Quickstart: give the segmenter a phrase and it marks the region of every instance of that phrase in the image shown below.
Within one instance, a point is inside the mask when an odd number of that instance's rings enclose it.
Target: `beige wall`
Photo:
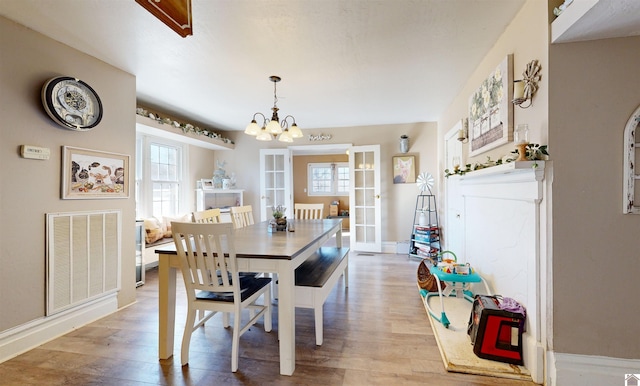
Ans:
[[[538,59],[542,67],[542,80],[532,106],[527,109],[514,108],[514,124],[528,123],[531,141],[549,145],[554,171],[545,182],[546,200],[542,206],[541,221],[548,221],[548,250],[542,250],[542,257],[550,263],[553,280],[548,289],[549,300],[548,309],[553,312],[549,349],[559,353],[605,356],[620,358],[640,358],[640,348],[628,333],[635,330],[639,302],[631,295],[640,292],[640,283],[636,277],[640,269],[640,216],[622,215],[622,135],[627,121],[640,102],[640,79],[636,64],[640,59],[640,38],[609,39],[598,41],[548,45],[548,11],[546,2],[529,0],[466,83],[461,92],[438,122],[439,139],[462,118],[467,117],[468,97],[487,74],[509,53],[514,53],[514,74],[517,78],[530,60]],[[496,159],[511,152],[514,148],[511,143],[467,160],[467,163],[484,162],[487,156]]]
[[[340,200],[339,210],[349,210],[349,196],[309,196],[307,193],[308,179],[308,163],[317,163],[348,162],[348,155],[344,154],[331,154],[329,155],[302,155],[293,157],[294,203],[320,203],[324,204],[323,216],[329,216],[329,205],[335,200]]]
[[[554,348],[558,352],[640,359],[640,346],[635,334],[638,324],[640,281],[640,215],[622,215],[623,149],[623,134],[626,123],[640,103],[640,37],[635,37],[578,43],[551,45],[549,78],[553,85],[549,103],[550,145],[554,162],[553,204]]]
[[[0,249],[0,332],[43,317],[45,312],[45,213],[116,209],[122,210],[122,290],[118,296],[119,307],[135,301],[135,201],[132,189],[128,199],[85,200],[64,200],[60,199],[61,169],[61,147],[65,145],[131,155],[131,165],[135,165],[135,77],[8,20],[0,16],[0,49],[1,55],[0,86],[0,114],[5,122],[0,127]],[[63,75],[77,77],[91,85],[100,95],[104,109],[103,121],[90,132],[76,132],[62,128],[53,122],[43,110],[40,94],[43,83],[50,78]],[[19,157],[19,148],[23,143],[51,149],[51,158],[45,161],[24,159]],[[130,172],[129,181],[132,187],[133,176]]]
[[[381,176],[382,232],[382,241],[390,241],[407,240],[410,235],[416,197],[418,190],[415,184],[393,184],[391,157],[399,154],[399,137],[404,134],[410,137],[410,150],[408,155],[415,155],[418,166],[416,172],[428,172],[437,175],[437,131],[435,123],[421,123],[318,129],[305,131],[302,119],[298,119],[298,123],[302,126],[305,137],[294,142],[294,146],[326,144],[339,144],[368,145],[379,144],[381,151]],[[217,152],[217,157],[222,157],[229,162],[227,171],[236,171],[238,187],[245,189],[245,202],[259,209],[259,148],[285,148],[286,144],[275,141],[263,143],[240,132],[235,132],[228,135],[236,142],[236,150],[228,155]],[[332,140],[316,142],[307,141],[307,134],[332,134]]]
[[[513,54],[513,67],[514,79],[522,79],[522,73],[531,60],[537,59],[541,66],[542,78],[532,106],[526,109],[514,107],[513,127],[519,124],[528,124],[530,142],[544,144],[548,143],[548,127],[549,63],[547,49],[548,42],[547,3],[537,0],[529,0],[524,6],[492,48],[487,54],[467,81],[461,91],[438,122],[439,139],[461,119],[469,117],[469,98],[482,82],[500,63],[509,54]],[[463,145],[463,156],[466,163],[484,163],[489,156],[493,160],[499,159],[516,149],[512,142],[470,158],[467,157],[468,151],[468,144]],[[443,142],[439,143],[441,155]],[[442,181],[444,177],[441,172],[439,175]]]
[[[195,195],[196,181],[203,179],[211,179],[215,170],[217,169],[216,160],[217,158],[224,159],[226,154],[232,152],[232,150],[227,150],[213,151],[200,147],[189,145],[189,161],[188,169],[189,173],[188,178],[189,183],[188,194],[188,213],[196,210]],[[228,175],[229,173],[229,168],[225,166]]]

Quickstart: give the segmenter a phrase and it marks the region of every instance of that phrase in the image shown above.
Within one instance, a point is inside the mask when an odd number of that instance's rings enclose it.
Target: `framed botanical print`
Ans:
[[[469,156],[475,156],[513,140],[513,103],[511,103],[513,92],[513,55],[509,54],[491,74],[484,80],[480,86],[471,96],[469,100]]]

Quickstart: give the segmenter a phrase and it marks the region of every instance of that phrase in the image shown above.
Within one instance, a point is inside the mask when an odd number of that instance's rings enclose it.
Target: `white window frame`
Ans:
[[[307,175],[308,179],[307,186],[307,196],[349,196],[349,186],[343,191],[338,191],[338,184],[339,178],[338,173],[338,169],[342,167],[347,169],[347,180],[349,177],[348,171],[349,167],[349,162],[329,162],[325,163],[308,163],[307,168]],[[313,177],[313,168],[332,168],[331,185],[331,192],[314,192],[313,187],[314,180]]]
[[[150,178],[151,174],[151,166],[149,150],[151,145],[155,144],[173,147],[178,149],[178,158],[180,162],[178,166],[178,194],[177,213],[164,213],[160,216],[155,217],[172,216],[176,216],[180,214],[185,213],[188,206],[188,147],[186,144],[168,139],[150,135],[138,133],[136,140],[136,214],[137,218],[149,218],[154,216],[153,209],[153,183]]]

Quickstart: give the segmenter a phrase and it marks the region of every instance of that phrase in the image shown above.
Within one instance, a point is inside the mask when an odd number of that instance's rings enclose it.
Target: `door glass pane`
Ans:
[[[284,194],[284,190],[280,189],[274,191],[274,195],[275,199],[274,201],[274,205],[281,205],[286,207],[286,204]]]
[[[284,155],[274,155],[275,170],[279,170],[280,171],[284,170],[284,164],[285,160]]]
[[[274,179],[273,174],[272,172],[268,172],[266,173],[265,174],[265,188],[268,189],[273,189],[274,187]]]
[[[354,164],[356,169],[363,169],[364,167],[364,154],[361,152],[356,152],[354,155]]]
[[[273,171],[274,169],[274,156],[272,155],[265,155],[264,159],[265,165],[265,170],[268,171]]]
[[[285,180],[285,175],[284,171],[279,171],[274,174],[275,181],[275,186],[281,188],[285,187],[284,186]]]
[[[363,171],[364,177],[364,182],[363,186],[367,188],[372,189],[375,187],[375,182],[374,178],[375,174],[374,170],[368,170],[364,172]]]
[[[355,170],[354,173],[354,186],[357,187],[355,188],[364,186],[364,172],[360,170]]]
[[[356,207],[360,207],[364,205],[365,205],[365,191],[362,189],[356,189],[354,193],[355,193],[355,203]]]
[[[374,164],[374,153],[372,152],[365,152],[364,154],[364,158],[365,168],[368,169],[373,169],[375,165]]]
[[[363,224],[365,219],[364,215],[365,213],[364,209],[362,208],[356,208],[355,211],[355,220],[356,224]]]
[[[355,228],[356,239],[359,240],[365,240],[365,227],[358,225],[356,225]]]
[[[366,242],[368,243],[372,243],[376,242],[376,239],[375,234],[376,234],[374,226],[367,226],[365,227],[366,231],[365,230],[366,238]]]

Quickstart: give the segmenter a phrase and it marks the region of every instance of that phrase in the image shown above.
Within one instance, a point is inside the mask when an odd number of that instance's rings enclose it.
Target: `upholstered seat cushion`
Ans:
[[[244,276],[240,277],[241,293],[241,300],[244,301],[265,286],[270,284],[271,278]],[[233,302],[233,294],[230,292],[222,292],[200,291],[195,295],[198,300],[203,300],[220,301]]]

